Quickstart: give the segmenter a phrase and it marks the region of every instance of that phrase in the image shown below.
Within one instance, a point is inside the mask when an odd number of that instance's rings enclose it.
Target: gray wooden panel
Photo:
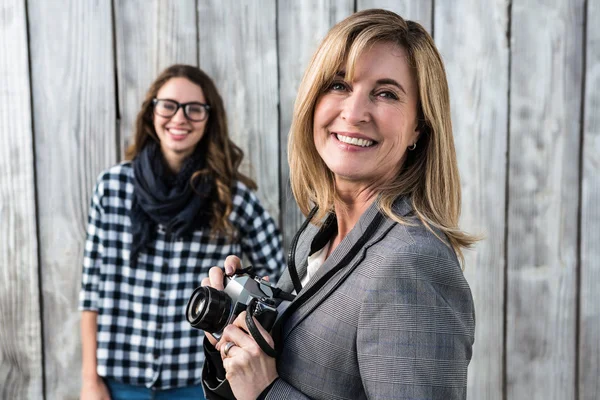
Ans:
[[[245,153],[242,169],[258,183],[258,195],[265,207],[277,222],[279,215],[279,184],[278,103],[277,79],[276,16],[275,0],[211,0],[199,2],[198,16],[200,65],[213,79],[223,98],[228,116],[228,125],[231,138]]]
[[[78,399],[81,364],[78,301],[84,242],[90,196],[98,174],[116,160],[116,130],[113,50],[112,41],[111,3],[104,1],[63,0],[59,3],[42,0],[28,0],[31,64],[39,218],[41,273],[41,284],[43,292],[44,353],[47,399]]]
[[[291,241],[304,219],[295,202],[289,183],[289,167],[287,159],[287,150],[288,136],[293,114],[293,109],[298,87],[304,72],[314,52],[331,27],[352,13],[354,9],[354,2],[350,0],[339,1],[327,0],[315,0],[298,2],[284,0],[278,2],[278,21],[277,25],[278,39],[279,69],[280,73],[279,84],[280,112],[279,130],[280,134],[280,153],[281,157],[280,168],[281,200],[281,223],[284,239],[284,245],[287,250]]]
[[[476,0],[461,0],[452,2],[436,2],[434,25],[436,42],[442,54],[447,72],[451,94],[452,120],[462,188],[462,208],[461,227],[471,233],[486,235],[485,239],[465,254],[465,275],[469,282],[474,297],[477,325],[473,357],[468,374],[468,397],[475,399],[502,399],[503,387],[503,357],[505,244],[505,205],[506,155],[507,141],[509,50],[506,32],[508,28],[508,0],[500,1],[485,5]]]
[[[600,20],[600,1],[587,1],[587,36],[586,51],[585,104],[583,149],[581,231],[581,293],[579,359],[579,398],[583,400],[595,400],[600,398],[600,386],[598,377],[600,377],[600,302],[598,298],[600,291],[600,128],[600,43],[600,25],[596,22]]]
[[[43,398],[42,325],[40,319],[40,299],[38,270],[34,165],[29,76],[26,10],[24,0],[9,0],[0,2],[0,143],[0,251],[0,399]]]
[[[400,15],[405,19],[419,22],[428,32],[432,33],[433,5],[433,0],[357,0],[357,11],[372,8],[380,8],[392,11]],[[441,2],[440,6],[449,6],[448,2]]]
[[[582,69],[583,0],[564,1],[560,0],[534,1],[517,0],[512,2],[510,116],[508,230],[507,259],[508,263],[506,337],[507,350],[506,361],[507,399],[575,399],[577,241],[578,229],[580,118]]]
[[[198,65],[198,50],[196,20],[196,0],[163,1],[159,0],[129,0],[127,1],[115,1],[115,19],[120,126],[119,130],[120,134],[121,156],[123,156],[127,146],[131,143],[135,119],[150,85],[161,71],[175,63]]]

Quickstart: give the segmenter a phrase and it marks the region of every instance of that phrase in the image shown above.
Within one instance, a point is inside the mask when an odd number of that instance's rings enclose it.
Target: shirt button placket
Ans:
[[[164,286],[164,281],[163,277],[167,276],[168,272],[169,264],[167,260],[168,255],[165,253],[165,259],[162,265],[161,276],[158,286],[159,295],[158,296],[158,313],[156,323],[156,346],[153,354],[155,362],[159,360],[160,356],[161,342],[163,334],[162,332],[163,326],[163,313],[166,309],[165,304],[165,300],[166,296]],[[159,366],[154,366],[157,368]]]
[[[160,278],[157,285],[158,293],[157,305],[158,311],[156,318],[155,347],[153,351],[154,364],[153,366],[155,377],[155,379],[159,379],[160,370],[162,369],[161,364],[165,361],[161,358],[162,346],[164,314],[167,310],[166,303],[166,286],[167,284],[166,279],[169,273],[169,261],[172,256],[173,245],[171,235],[168,231],[163,236],[166,245],[163,254],[163,262],[160,271]]]

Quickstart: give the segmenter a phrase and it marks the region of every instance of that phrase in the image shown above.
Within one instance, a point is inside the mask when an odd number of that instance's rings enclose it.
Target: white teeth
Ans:
[[[171,133],[175,135],[184,135],[188,133],[188,131],[187,130],[183,130],[171,128],[167,130]]]
[[[374,142],[370,140],[349,137],[338,134],[335,136],[342,142],[363,147],[367,147],[371,146]]]

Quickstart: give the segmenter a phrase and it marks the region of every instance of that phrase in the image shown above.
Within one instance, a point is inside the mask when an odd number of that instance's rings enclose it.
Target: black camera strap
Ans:
[[[257,300],[256,298],[253,298],[248,305],[247,310],[245,321],[250,334],[254,339],[262,350],[264,352],[269,356],[275,358],[277,354],[274,348],[269,345],[260,332],[254,321],[253,315]]]
[[[309,213],[305,220],[294,237],[290,246],[290,250],[288,254],[288,271],[293,284],[297,295],[302,288],[301,281],[298,275],[295,264],[295,258],[297,243],[301,234],[306,228],[318,210],[318,206],[315,206]]]
[[[296,296],[281,289],[276,287],[272,287],[273,294],[274,298],[277,298],[288,301],[292,301],[294,300]]]
[[[295,301],[291,303],[288,307],[276,321],[272,329],[272,336],[278,353],[280,352],[283,344],[282,341],[283,325],[289,316],[305,303],[316,293],[339,271],[347,266],[365,244],[374,234],[384,219],[383,213],[378,212],[362,235],[338,264],[330,270],[317,282],[306,290],[298,295]],[[292,248],[290,255],[295,254],[295,247],[301,234],[307,224],[306,221],[302,228],[297,233],[292,243]],[[290,268],[290,275],[294,271],[297,277],[295,270],[295,262],[293,258],[289,258],[287,263]]]
[[[254,321],[253,315],[256,307],[257,299],[253,298],[248,305],[245,321],[249,332],[264,353],[269,356],[275,358],[281,349],[281,337],[283,321],[316,293],[337,272],[347,266],[365,244],[372,236],[383,220],[383,215],[379,212],[371,222],[365,232],[338,264],[324,275],[322,279],[299,296],[298,301],[293,301],[290,305],[276,321],[272,330],[273,340],[276,345],[274,349],[264,338],[260,332]],[[301,292],[302,286],[295,265],[295,254],[298,241],[301,234],[306,228],[319,208],[314,207],[309,214],[292,241],[288,258],[288,267],[289,273],[297,293]],[[273,296],[286,300],[291,301],[296,297],[278,288],[273,287]],[[238,273],[244,273],[254,276],[251,266],[242,270],[236,271]]]
[[[246,309],[246,316],[245,320],[249,332],[261,349],[264,352],[271,357],[275,358],[277,354],[275,350],[265,339],[256,325],[253,317],[255,312],[257,302],[257,298],[252,298],[249,303]],[[294,301],[295,296],[276,287],[270,287],[273,292],[273,297],[289,301]],[[235,275],[242,275],[246,274],[253,278],[257,278],[252,265],[235,271]]]

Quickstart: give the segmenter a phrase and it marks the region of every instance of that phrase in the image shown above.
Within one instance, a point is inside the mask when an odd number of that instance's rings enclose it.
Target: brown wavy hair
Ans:
[[[452,131],[449,92],[443,61],[432,38],[420,24],[405,20],[394,12],[378,9],[370,9],[353,14],[333,27],[321,43],[306,70],[298,90],[288,144],[288,157],[292,190],[301,211],[306,215],[315,204],[320,208],[314,219],[318,221],[328,212],[332,211],[336,198],[333,175],[315,149],[313,134],[313,120],[316,103],[340,70],[346,70],[346,79],[352,79],[355,64],[361,55],[377,43],[393,43],[405,49],[418,90],[417,116],[420,133],[416,149],[407,153],[407,157],[397,176],[379,190],[378,204],[381,212],[399,223],[409,223],[394,213],[392,205],[399,196],[410,196],[416,214],[428,229],[440,237],[431,227],[439,228],[462,261],[462,249],[469,247],[478,239],[460,230],[458,226],[461,206],[461,189]]]
[[[158,92],[163,85],[172,78],[181,77],[186,79],[201,87],[210,110],[204,133],[200,143],[206,147],[206,167],[195,172],[192,177],[192,181],[201,175],[207,174],[211,176],[215,184],[216,197],[212,202],[211,206],[212,212],[211,229],[212,233],[222,233],[228,235],[232,239],[235,235],[235,230],[228,218],[233,208],[232,190],[236,180],[242,182],[252,190],[256,190],[257,186],[253,180],[240,172],[239,167],[243,158],[243,151],[229,139],[226,114],[222,99],[212,79],[203,71],[196,66],[177,64],[169,67],[160,74],[151,85],[146,95],[136,119],[133,143],[127,148],[125,156],[125,160],[133,160],[150,140],[160,141],[154,128],[152,100],[156,97]]]

